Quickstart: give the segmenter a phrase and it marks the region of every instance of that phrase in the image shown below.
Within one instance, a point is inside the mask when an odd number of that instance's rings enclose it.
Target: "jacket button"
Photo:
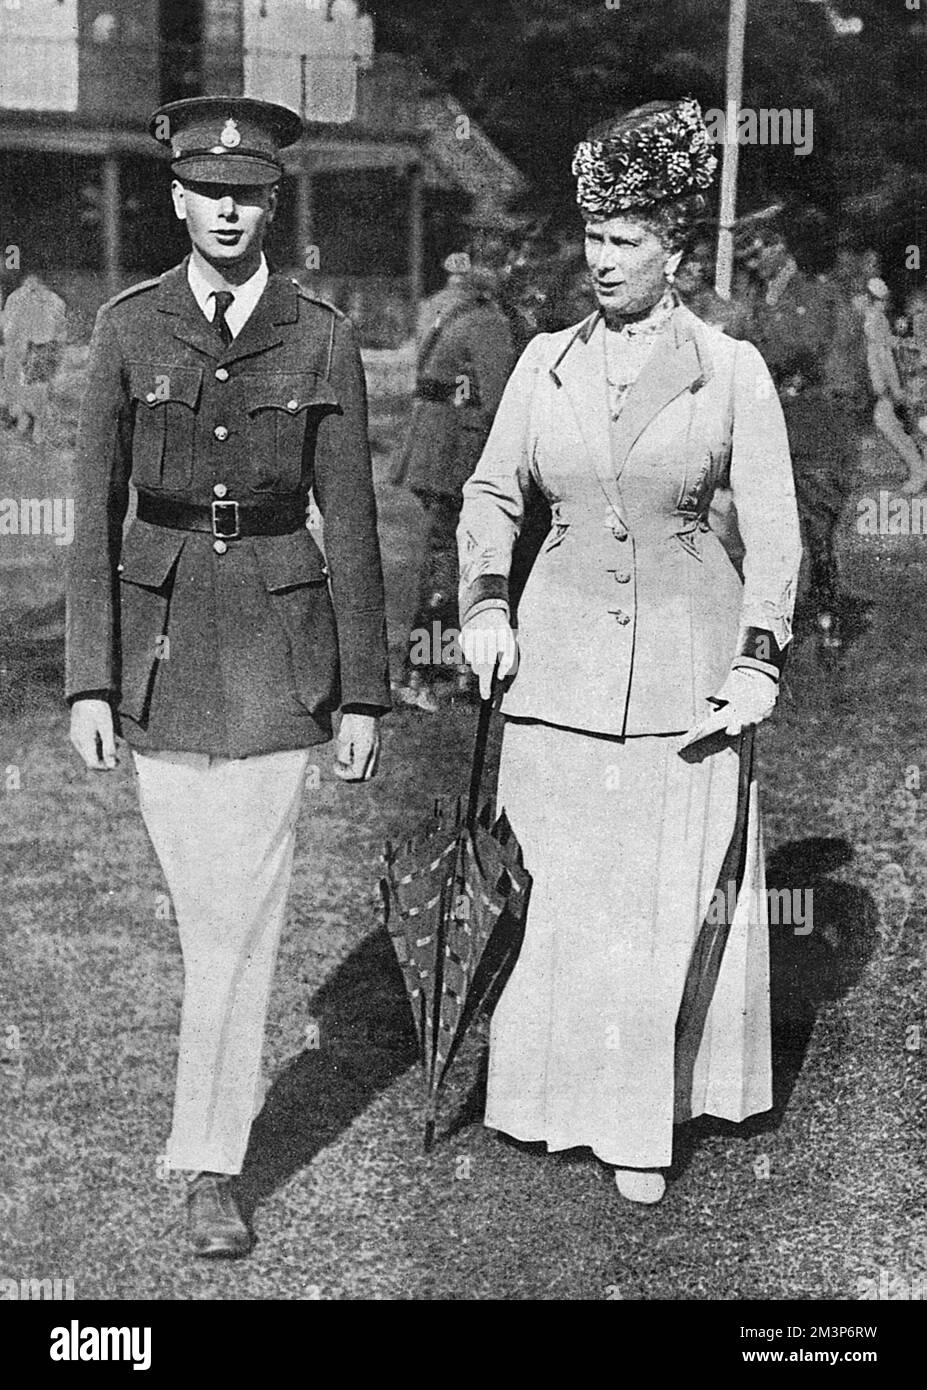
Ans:
[[[215,372],[215,379],[221,382],[226,382],[229,378],[229,371],[223,367],[219,367]]]
[[[214,485],[213,490],[214,496],[220,499],[227,497],[228,489],[226,485],[222,483],[218,483]]]
[[[157,399],[156,393],[152,391],[146,394],[146,400],[149,404],[153,404]]]
[[[615,570],[614,573],[615,582],[620,583],[627,583],[630,579],[630,573]]]
[[[227,427],[220,425],[215,427],[214,432],[214,436],[218,441],[223,442],[227,440],[229,433]]]
[[[228,545],[223,539],[216,539],[213,543],[213,548],[216,554],[223,555],[228,551]]]
[[[287,404],[287,409],[291,412],[296,412],[299,407],[299,402],[295,399],[291,399]]]
[[[630,622],[630,618],[628,614],[621,610],[616,610],[614,614],[615,619],[618,624],[623,626],[628,624]]]
[[[623,528],[614,527],[613,530],[613,535],[615,539],[621,542],[626,541],[628,537],[628,532]]]

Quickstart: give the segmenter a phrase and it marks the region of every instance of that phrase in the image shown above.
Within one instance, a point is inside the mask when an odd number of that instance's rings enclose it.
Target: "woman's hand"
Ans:
[[[735,668],[730,673],[721,688],[710,700],[716,707],[714,711],[687,733],[682,745],[684,750],[705,737],[723,732],[728,735],[739,735],[745,727],[763,722],[773,712],[778,696],[778,682],[762,672],[751,668]]]
[[[732,669],[713,701],[726,706],[729,717],[726,732],[732,735],[740,734],[744,727],[761,723],[773,713],[778,697],[778,682],[763,672],[749,667]]]
[[[518,659],[517,641],[504,609],[483,609],[465,624],[460,635],[460,646],[466,660],[478,677],[481,699],[490,698],[494,674],[501,680],[517,671]]]

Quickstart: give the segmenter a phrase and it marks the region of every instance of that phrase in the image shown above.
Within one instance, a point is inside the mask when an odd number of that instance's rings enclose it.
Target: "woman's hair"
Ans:
[[[670,199],[637,211],[633,208],[628,210],[629,215],[653,228],[668,252],[688,251],[696,239],[697,234],[704,231],[706,200],[703,194],[697,192],[678,199]]]

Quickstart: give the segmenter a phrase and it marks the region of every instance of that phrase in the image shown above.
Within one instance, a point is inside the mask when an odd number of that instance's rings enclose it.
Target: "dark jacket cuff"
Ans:
[[[81,700],[90,699],[107,702],[112,705],[115,704],[115,693],[108,689],[91,689],[66,694],[67,705],[72,706],[76,701]]]
[[[392,706],[390,691],[387,637],[385,615],[381,608],[371,610],[338,614],[337,621],[341,674],[341,709],[357,711],[359,707],[365,707],[364,712],[388,712]]]
[[[743,667],[758,669],[777,679],[784,668],[788,647],[781,648],[772,632],[767,629],[756,627],[748,627],[742,634],[737,653],[732,663],[732,668]]]
[[[465,590],[461,614],[461,627],[465,624],[474,607],[489,600],[501,601],[509,605],[509,581],[505,575],[484,574],[476,578]]]

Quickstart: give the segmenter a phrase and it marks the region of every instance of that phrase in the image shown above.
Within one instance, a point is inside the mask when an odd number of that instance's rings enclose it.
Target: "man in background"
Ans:
[[[863,312],[869,374],[875,403],[873,417],[876,428],[906,466],[908,475],[899,491],[910,494],[921,491],[927,483],[927,459],[917,440],[915,413],[899,372],[895,354],[896,342],[888,316],[889,288],[879,276],[868,279],[865,308]]]
[[[416,393],[409,433],[392,482],[406,485],[421,502],[424,522],[422,556],[417,585],[417,599],[408,654],[395,692],[399,701],[433,714],[439,707],[436,682],[442,674],[454,675],[461,690],[469,688],[469,675],[455,666],[449,673],[444,663],[445,634],[456,630],[458,586],[456,532],[464,485],[479,460],[500,399],[515,361],[511,326],[497,299],[496,274],[490,267],[470,261],[468,253],[455,253],[445,263],[447,285],[427,302],[427,316],[419,322],[423,333],[418,354]]]
[[[862,429],[867,417],[870,398],[862,320],[845,295],[825,278],[800,269],[797,257],[803,254],[798,230],[786,232],[778,221],[760,231],[746,262],[761,283],[746,336],[757,346],[769,366],[781,400],[788,430],[799,512],[809,564],[808,606],[827,646],[841,645],[841,620],[847,597],[840,593],[835,545],[836,529],[856,476]],[[820,226],[808,224],[806,229],[819,245]]]
[[[25,437],[31,430],[34,443],[41,444],[44,438],[51,382],[60,362],[62,349],[67,337],[66,306],[63,299],[51,290],[33,270],[26,275],[21,285],[9,294],[0,316],[5,347],[3,381],[3,405],[10,423]]]

